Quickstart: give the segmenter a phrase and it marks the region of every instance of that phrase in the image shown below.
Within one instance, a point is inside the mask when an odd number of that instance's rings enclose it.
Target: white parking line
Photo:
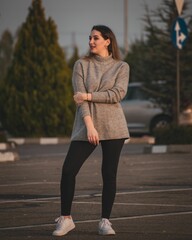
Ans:
[[[0,187],[8,187],[23,186],[33,185],[50,184],[48,185],[54,184],[58,184],[58,185],[61,183],[57,182],[50,182],[44,181],[42,182],[27,182],[29,183],[25,182],[21,183],[7,184],[1,184]]]
[[[154,193],[169,192],[185,191],[192,191],[192,188],[182,188],[176,189],[172,188],[174,189],[167,189],[151,190],[136,191],[126,192],[120,192],[115,195],[124,195],[139,194]],[[94,196],[99,197],[103,195],[99,193],[100,194],[94,194]]]
[[[181,207],[192,208],[192,205],[187,205],[171,204],[164,204],[158,203],[160,204],[144,203],[131,203],[131,202],[129,203],[115,202],[114,205],[130,206],[151,206],[166,207]],[[94,202],[96,201],[89,202],[91,201],[87,202],[89,201],[75,201],[72,203],[77,204],[90,204],[101,205],[101,202]]]
[[[124,195],[141,194],[155,193],[170,192],[177,192],[188,191],[192,191],[192,188],[182,188],[176,189],[172,188],[174,189],[168,189],[150,190],[137,191],[127,192],[119,192],[116,194],[117,196]],[[12,203],[29,202],[47,202],[55,200],[59,200],[61,198],[59,197],[48,197],[44,198],[38,198],[26,199],[12,200],[8,200],[0,201],[0,204]],[[100,197],[103,195],[100,193],[96,194],[88,194],[76,195],[75,198],[85,198],[96,197]]]
[[[61,153],[51,153],[47,154],[33,155],[22,155],[22,160],[26,159],[35,158],[33,157],[38,158],[42,158],[57,157],[64,157],[68,154],[65,152]]]
[[[158,217],[172,216],[185,215],[191,215],[192,213],[192,211],[188,211],[184,212],[174,212],[166,213],[154,214],[144,215],[134,216],[124,217],[110,218],[110,221],[130,220],[135,219],[151,218]],[[0,231],[7,230],[12,230],[27,229],[31,228],[48,227],[53,226],[56,224],[52,224],[48,223],[50,224],[45,224],[27,225],[23,226],[7,227],[2,227],[1,226]],[[83,220],[75,221],[76,224],[89,223],[99,222],[99,220],[98,219],[95,219],[91,220]]]

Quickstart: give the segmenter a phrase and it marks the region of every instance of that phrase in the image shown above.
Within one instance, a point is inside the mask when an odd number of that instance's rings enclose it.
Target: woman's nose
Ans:
[[[90,37],[89,44],[92,44],[93,43],[93,39],[91,38]]]

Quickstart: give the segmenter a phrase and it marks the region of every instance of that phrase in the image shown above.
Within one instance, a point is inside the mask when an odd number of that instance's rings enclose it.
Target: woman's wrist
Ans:
[[[84,101],[91,101],[91,93],[84,93],[83,97]]]

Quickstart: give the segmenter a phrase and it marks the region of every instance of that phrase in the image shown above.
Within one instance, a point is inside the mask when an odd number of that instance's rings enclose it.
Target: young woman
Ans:
[[[92,28],[89,38],[89,44],[90,50],[89,55],[77,61],[74,66],[72,80],[74,92],[74,100],[77,106],[76,113],[70,146],[63,166],[61,182],[60,188],[61,192],[61,216],[55,221],[57,222],[56,229],[53,233],[54,236],[63,236],[76,227],[71,216],[71,209],[75,188],[75,180],[76,176],[84,162],[94,150],[100,142],[102,149],[102,176],[103,180],[102,201],[102,208],[101,219],[99,223],[99,235],[114,235],[115,233],[109,220],[116,193],[116,181],[117,169],[120,155],[125,139],[129,138],[129,134],[126,121],[124,115],[120,102],[126,94],[128,86],[129,74],[129,68],[128,64],[120,60],[119,50],[117,44],[116,37],[108,26],[98,25]]]

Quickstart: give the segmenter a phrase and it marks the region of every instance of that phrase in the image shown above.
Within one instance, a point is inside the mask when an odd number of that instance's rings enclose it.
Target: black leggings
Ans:
[[[72,203],[74,195],[75,187],[75,180],[76,176],[84,162],[90,155],[96,147],[95,145],[91,144],[87,141],[72,141],[69,148],[68,153],[65,160],[62,171],[62,175],[60,188],[61,192],[61,215],[66,216],[70,215]],[[116,192],[116,178],[119,159],[120,155],[125,139],[116,139],[112,140],[106,140],[100,141],[102,149],[102,158],[103,156],[102,167],[103,188],[102,195],[102,218],[107,218],[109,219],[114,201]]]

